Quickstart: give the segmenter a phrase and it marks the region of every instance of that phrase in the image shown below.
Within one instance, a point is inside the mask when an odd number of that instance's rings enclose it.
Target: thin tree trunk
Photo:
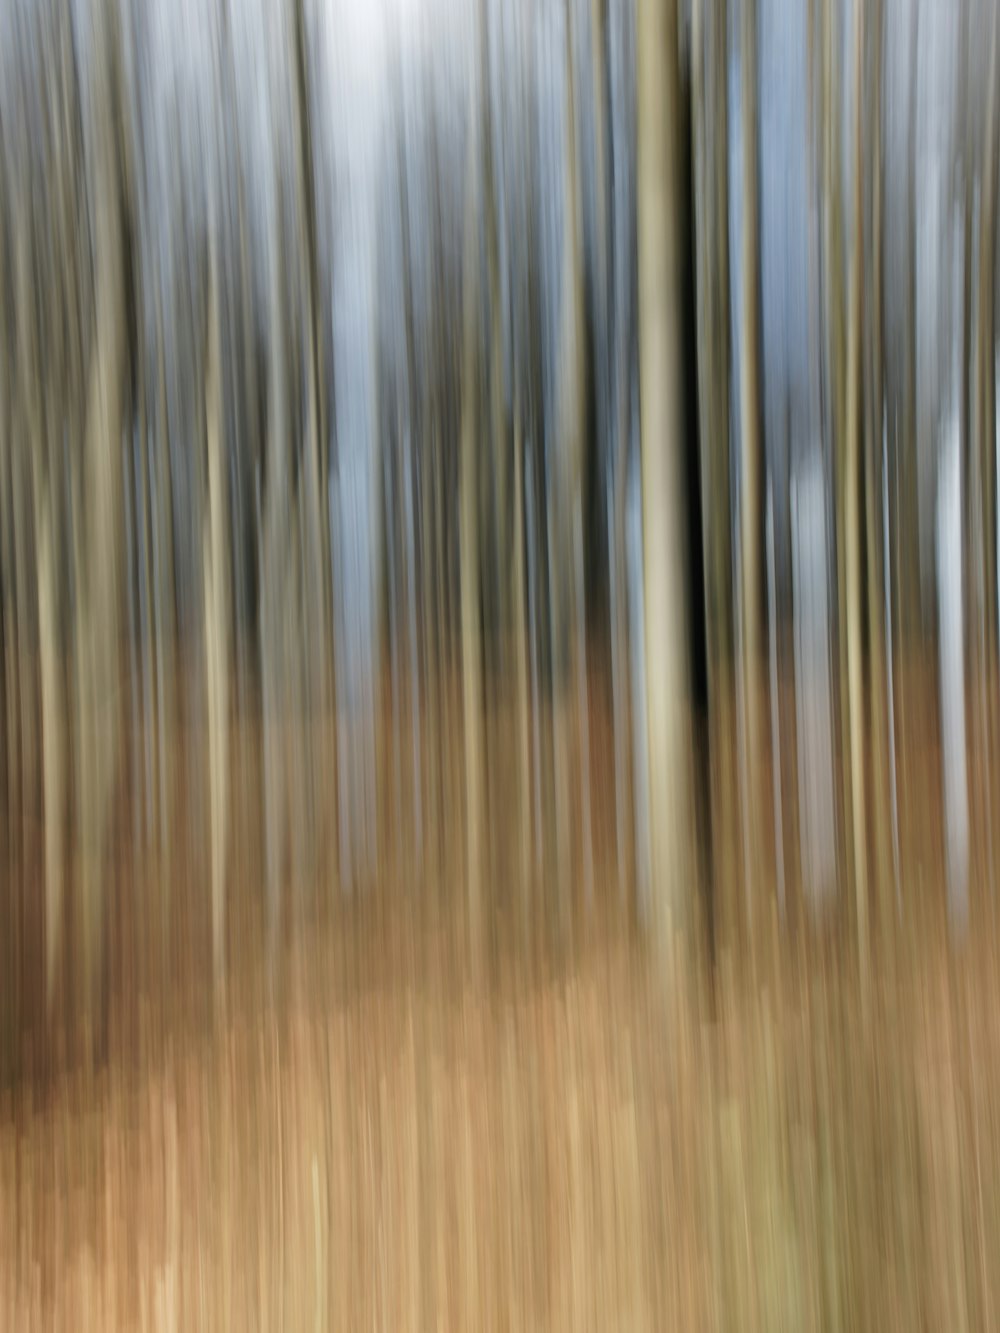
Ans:
[[[746,736],[749,770],[752,775],[760,758],[763,582],[761,570],[763,523],[762,489],[763,461],[761,433],[759,321],[759,260],[757,62],[757,0],[742,0],[740,79],[742,99],[743,202],[741,248],[742,319],[740,341],[740,424],[742,457],[740,506],[743,682]],[[759,803],[751,780],[746,795],[751,882],[755,881],[760,869]],[[748,910],[753,913],[756,906],[750,901]]]
[[[158,299],[157,332],[157,351],[156,420],[153,435],[155,454],[152,477],[154,493],[151,498],[153,567],[152,572],[155,651],[158,774],[159,836],[162,902],[164,907],[168,899],[172,872],[171,832],[174,803],[173,789],[175,726],[175,572],[173,542],[173,512],[170,470],[165,355],[165,326]]]
[[[716,883],[723,891],[735,881],[736,773],[733,765],[735,720],[732,694],[734,657],[731,500],[730,485],[730,394],[729,231],[727,119],[727,5],[696,0],[693,11],[692,46],[692,115],[696,192],[696,234],[700,238],[697,267],[701,460],[709,703],[710,750],[712,762],[712,820]],[[731,907],[727,900],[719,905],[726,911]]]
[[[986,722],[984,739],[988,763],[996,752],[997,707],[994,677],[997,665],[997,515],[995,325],[994,298],[995,283],[997,162],[998,149],[997,64],[998,19],[996,5],[991,7],[987,102],[984,135],[979,244],[978,327],[976,337],[976,403],[978,414],[978,464],[981,492],[982,520],[982,546],[977,558],[982,570],[982,669]],[[991,881],[995,865],[994,810],[992,800],[985,812],[984,831],[987,838]]]
[[[673,1],[637,0],[638,224],[644,616],[653,909],[662,930],[685,922],[693,880],[693,860],[688,723],[689,691],[685,601],[685,513],[681,463],[682,433],[679,311],[681,285],[677,194],[679,177],[677,12]]]
[[[299,199],[297,245],[300,258],[299,280],[305,297],[304,339],[305,395],[303,458],[298,480],[297,505],[300,514],[303,627],[305,658],[303,665],[305,708],[301,751],[303,809],[301,816],[310,864],[315,856],[316,825],[315,804],[327,764],[322,729],[316,724],[324,718],[329,694],[329,642],[325,572],[328,568],[327,528],[324,519],[325,478],[322,457],[326,429],[322,384],[322,354],[316,212],[308,75],[306,24],[302,0],[295,0],[292,63],[297,94],[297,178]]]
[[[482,663],[481,659],[478,512],[479,389],[478,376],[479,227],[477,177],[478,138],[478,112],[470,122],[466,175],[465,236],[463,274],[463,326],[460,446],[460,496],[459,513],[463,720],[465,768],[466,850],[467,897],[474,940],[478,937],[481,912],[482,726]]]
[[[853,38],[853,180],[849,286],[848,299],[846,420],[843,433],[844,463],[843,536],[846,583],[846,633],[847,637],[850,777],[854,891],[860,956],[863,974],[867,964],[868,927],[867,844],[865,812],[864,711],[861,651],[862,617],[860,494],[862,398],[863,141],[862,135],[864,0],[855,0]]]
[[[886,608],[884,599],[882,509],[882,429],[884,405],[883,302],[883,236],[882,77],[884,14],[882,0],[874,0],[871,27],[873,38],[870,49],[871,72],[868,120],[871,130],[870,189],[870,235],[871,277],[868,287],[868,402],[864,437],[868,638],[869,650],[870,737],[873,793],[872,823],[877,884],[877,905],[883,926],[888,924],[895,899],[890,841],[891,813],[889,808],[888,759],[887,746],[894,743],[888,732],[886,660]]]
[[[567,222],[569,229],[565,249],[569,282],[562,295],[569,300],[563,332],[563,365],[567,374],[565,407],[567,412],[565,443],[569,450],[570,482],[567,541],[564,550],[571,582],[569,596],[570,619],[568,649],[576,672],[571,687],[575,685],[577,712],[577,766],[580,784],[580,835],[582,844],[584,895],[588,905],[593,894],[593,870],[588,677],[586,655],[586,613],[583,559],[583,461],[585,420],[584,317],[583,267],[580,243],[581,190],[580,185],[580,148],[577,129],[572,0],[567,0],[566,11],[567,107],[569,169]]]
[[[423,778],[426,800],[427,825],[434,841],[435,868],[439,879],[442,861],[442,843],[440,821],[440,788],[442,767],[440,749],[441,730],[438,704],[443,664],[439,644],[439,623],[437,611],[436,546],[434,526],[434,486],[433,427],[430,410],[425,407],[421,427],[422,444],[425,456],[419,462],[419,521],[422,618],[423,622],[422,645],[422,711],[425,736]]]
[[[45,853],[45,900],[46,988],[47,1004],[52,1004],[63,907],[64,848],[67,725],[65,688],[59,643],[59,598],[57,552],[51,490],[37,498],[36,525],[40,667],[41,684]]]
[[[525,587],[525,524],[524,465],[520,394],[514,390],[514,484],[512,598],[516,691],[520,858],[519,862],[523,911],[526,917],[531,869],[531,773],[529,732],[530,714],[528,678],[527,623]]]
[[[268,415],[266,436],[265,493],[262,501],[260,610],[264,787],[264,810],[269,946],[273,951],[277,943],[281,913],[281,885],[285,867],[287,828],[288,748],[287,744],[289,667],[284,617],[289,589],[288,573],[290,540],[289,523],[290,497],[287,472],[288,431],[290,422],[288,373],[285,359],[286,315],[286,279],[283,256],[273,255],[270,262],[271,306],[270,346],[268,352]]]
[[[486,37],[488,30],[484,6],[481,17],[484,40],[483,88],[490,118],[483,137],[484,215],[490,320],[490,339],[488,368],[489,416],[487,434],[493,464],[492,473],[493,528],[495,537],[497,591],[496,622],[501,631],[509,624],[508,608],[512,605],[512,586],[504,571],[517,561],[512,561],[507,525],[511,438],[506,425],[504,410],[504,352],[499,240],[500,217],[495,179],[496,160],[492,127],[494,91],[489,80],[489,62],[486,58]],[[501,821],[491,819],[489,831],[491,850],[496,832],[504,830]],[[508,651],[501,651],[500,660],[505,671],[510,667]],[[492,854],[489,859],[491,883],[496,869]],[[489,772],[495,771],[495,761],[488,764],[487,781]]]
[[[87,998],[92,1003],[101,976],[106,842],[118,756],[119,611],[121,554],[121,481],[119,461],[124,405],[123,383],[124,345],[122,244],[112,111],[107,105],[94,128],[97,160],[91,179],[98,205],[97,260],[95,265],[96,339],[93,347],[85,443],[86,468],[83,511],[86,516],[86,584],[79,614],[80,761],[79,784],[83,849],[84,982]]]
[[[841,111],[836,0],[822,0],[822,82],[821,127],[823,150],[823,266],[826,352],[829,375],[829,399],[825,414],[832,436],[834,488],[834,525],[836,553],[838,687],[839,705],[841,801],[845,850],[843,869],[853,892],[857,890],[857,858],[862,853],[855,845],[857,811],[853,799],[855,717],[851,652],[853,648],[852,613],[853,581],[856,575],[851,537],[852,455],[856,446],[856,426],[851,423],[857,395],[854,368],[854,231],[852,215],[849,284],[846,301],[843,265],[844,231],[840,122]]]
[[[77,768],[76,779],[82,858],[81,898],[84,1005],[91,1019],[102,975],[107,836],[118,762],[119,728],[119,630],[122,552],[121,444],[125,406],[126,333],[123,207],[118,113],[121,84],[116,17],[102,0],[92,6],[95,25],[89,86],[85,91],[89,210],[93,241],[94,322],[87,379],[83,458],[77,481],[74,533],[77,546]]]
[[[229,697],[231,666],[229,623],[229,538],[227,480],[224,427],[218,263],[213,251],[210,262],[206,368],[207,524],[203,531],[203,559],[206,668],[208,692],[208,737],[210,772],[210,828],[213,967],[217,985],[221,981],[224,964],[225,897],[228,853]]]

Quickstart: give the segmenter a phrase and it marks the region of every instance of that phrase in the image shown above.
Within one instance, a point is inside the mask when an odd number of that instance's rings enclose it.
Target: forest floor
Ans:
[[[571,938],[498,912],[486,949],[470,949],[467,917],[442,898],[375,890],[329,912],[305,910],[303,928],[285,931],[276,957],[254,944],[233,948],[225,999],[188,977],[171,989],[118,986],[105,1056],[96,1064],[67,1060],[0,1097],[0,1328],[213,1329],[990,1329],[1000,1318],[1000,966],[985,908],[973,894],[973,931],[956,946],[938,909],[907,904],[902,927],[875,933],[862,972],[849,919],[816,933],[764,911],[751,949],[724,945],[710,964],[696,944],[676,950],[643,934],[606,885],[610,858],[597,856],[595,907],[575,907]],[[597,801],[594,815],[608,823],[608,801]]]

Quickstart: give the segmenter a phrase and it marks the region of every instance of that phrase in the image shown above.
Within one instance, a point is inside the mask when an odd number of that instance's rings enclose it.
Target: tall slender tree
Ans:
[[[127,224],[121,166],[124,156],[121,129],[121,53],[117,15],[111,0],[91,0],[92,23],[84,117],[90,225],[93,239],[94,321],[91,334],[82,466],[78,480],[76,522],[81,529],[81,583],[77,595],[77,716],[79,725],[77,786],[82,840],[83,977],[87,1002],[94,1002],[102,971],[107,839],[119,756],[121,559],[122,547],[121,439],[127,410],[127,336],[125,267]]]
[[[637,0],[637,47],[639,334],[645,644],[653,911],[662,927],[686,923],[692,898],[694,874],[690,770],[688,649],[686,641],[685,524],[682,453],[680,310],[681,261],[678,224],[679,126],[678,14],[673,0]]]
[[[837,436],[842,442],[843,529],[840,537],[844,547],[843,563],[846,580],[846,631],[848,674],[849,746],[853,863],[852,871],[862,965],[866,965],[868,924],[863,685],[862,673],[861,496],[860,483],[863,413],[862,395],[863,243],[863,45],[865,29],[864,0],[856,0],[853,5],[851,87],[852,179],[847,327],[846,418]]]
[[[730,372],[728,140],[727,125],[727,4],[694,0],[692,30],[692,113],[697,249],[697,282],[698,378],[707,645],[714,843],[721,851],[716,860],[718,884],[729,885],[734,881],[736,866],[729,853],[735,848],[736,794],[732,739],[734,732],[733,684],[734,646],[730,464]]]

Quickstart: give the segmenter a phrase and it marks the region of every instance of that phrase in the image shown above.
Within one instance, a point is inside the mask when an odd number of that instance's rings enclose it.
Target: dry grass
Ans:
[[[1000,1327],[993,1277],[1000,1267],[1000,982],[985,892],[973,893],[973,939],[959,955],[947,945],[940,912],[908,897],[904,929],[873,933],[869,982],[858,979],[849,919],[817,938],[793,917],[784,933],[757,922],[753,955],[723,949],[711,973],[689,940],[673,962],[637,937],[609,885],[611,801],[598,799],[598,903],[590,916],[574,904],[569,935],[551,927],[539,895],[526,917],[496,893],[494,936],[470,950],[468,924],[445,883],[374,892],[325,911],[307,902],[269,965],[249,883],[259,852],[249,823],[237,827],[228,994],[222,1000],[197,979],[207,960],[207,905],[180,880],[171,905],[173,979],[152,975],[157,916],[120,920],[108,953],[117,979],[100,1065],[42,1061],[0,1105],[0,1328],[213,1329],[951,1329]],[[608,771],[605,728],[594,725],[595,773]],[[931,875],[934,861],[917,848],[905,863]],[[507,848],[489,850],[501,884]]]
[[[911,954],[863,1005],[852,979],[804,958],[756,988],[720,979],[715,1021],[708,1021],[695,979],[667,987],[649,955],[622,939],[562,970],[501,965],[488,980],[438,981],[432,947],[394,951],[394,975],[345,991],[329,973],[344,961],[347,942],[317,938],[286,961],[293,978],[275,1001],[233,1000],[208,1031],[143,1032],[143,1049],[158,1052],[138,1069],[117,1058],[95,1076],[63,1076],[38,1106],[24,1097],[6,1106],[0,1140],[0,1324],[10,1328],[761,1328],[992,1328],[998,1320],[992,1277],[1000,1264],[1000,1139],[997,1102],[1000,1008],[995,961],[984,950],[955,965],[942,950]],[[349,948],[375,947],[376,934],[360,913]]]

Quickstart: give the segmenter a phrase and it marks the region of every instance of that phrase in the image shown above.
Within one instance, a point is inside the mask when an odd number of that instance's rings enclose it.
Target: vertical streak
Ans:
[[[410,679],[411,738],[413,773],[413,810],[416,866],[418,870],[422,861],[421,757],[420,713],[416,604],[415,539],[412,482],[411,451],[412,442],[408,431],[404,439],[403,466],[404,533],[406,548],[406,574],[408,625],[407,630]]]
[[[397,566],[395,500],[391,460],[391,444],[383,444],[384,501],[388,551],[390,663],[392,698],[392,723],[393,727],[392,746],[395,840],[399,853],[402,818],[402,765],[400,676],[399,659],[399,603],[397,583]]]
[[[745,633],[743,609],[742,542],[733,544],[735,603],[737,688],[736,692],[737,714],[737,747],[738,751],[743,879],[746,917],[749,922],[751,903],[751,853],[749,783],[750,779],[748,758],[747,723],[746,667],[744,649]]]
[[[646,651],[644,611],[643,524],[638,438],[638,389],[633,378],[633,439],[630,451],[627,485],[626,512],[627,559],[632,687],[634,777],[633,782],[636,855],[637,903],[640,918],[645,920],[649,914],[652,873],[652,855],[650,829],[649,748],[646,689]]]
[[[772,769],[777,885],[779,912],[783,922],[785,915],[785,876],[779,719],[778,712],[778,685],[775,564],[773,502],[773,479],[769,474],[766,507],[766,528],[770,672]]]
[[[131,732],[127,748],[130,755],[132,794],[132,831],[134,850],[138,850],[140,843],[142,795],[141,763],[139,759],[139,694],[142,688],[141,662],[137,648],[136,615],[138,544],[132,523],[137,520],[137,510],[130,458],[135,459],[133,451],[137,433],[137,425],[133,422],[132,430],[123,430],[121,463],[124,481],[123,505],[125,526],[127,627],[129,666],[129,705]]]
[[[620,619],[622,612],[620,605],[620,561],[618,555],[617,528],[614,480],[614,463],[610,451],[606,462],[605,475],[609,557],[609,586],[611,639],[612,711],[616,816],[616,849],[619,893],[624,895],[625,885],[625,747],[624,690],[622,676]]]
[[[680,183],[678,10],[676,4],[641,0],[637,7],[637,148],[639,172],[637,223],[639,287],[639,355],[641,383],[637,415],[641,414],[641,493],[643,556],[647,710],[652,869],[655,878],[657,930],[671,931],[688,917],[695,871],[689,730],[690,676],[687,639],[686,517],[684,499],[681,329],[678,311],[683,263],[680,244]]]
[[[891,577],[889,530],[889,490],[887,460],[887,424],[885,407],[883,403],[882,476],[883,545],[883,573],[885,612],[886,676],[888,715],[888,743],[890,770],[893,864],[897,914],[901,917],[901,883],[896,760],[896,732],[895,725]]]
[[[577,611],[577,660],[581,757],[582,829],[584,860],[584,887],[586,904],[590,908],[593,898],[593,848],[592,841],[588,677],[587,665],[584,569],[581,500],[578,491],[574,504],[573,533]]]
[[[532,739],[534,810],[534,837],[536,857],[536,870],[541,873],[543,848],[542,840],[540,722],[538,629],[537,624],[537,578],[536,521],[534,491],[534,466],[530,440],[527,449],[527,463],[525,480],[528,576],[528,591],[530,636]]]
[[[961,480],[958,421],[952,418],[942,450],[937,511],[937,565],[939,617],[939,656],[945,828],[949,911],[954,926],[964,931],[968,914],[968,810],[962,588]]]

